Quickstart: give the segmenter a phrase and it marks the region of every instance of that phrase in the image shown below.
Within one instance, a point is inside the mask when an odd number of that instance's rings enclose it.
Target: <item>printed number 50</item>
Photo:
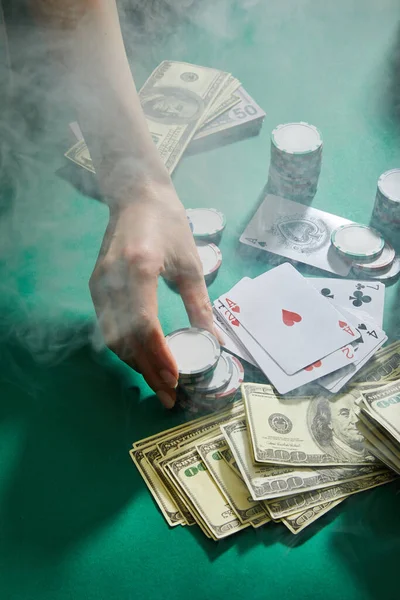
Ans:
[[[234,114],[240,119],[246,118],[246,116],[253,116],[257,114],[257,110],[251,105],[246,105],[242,108],[244,109],[240,108],[233,109]]]

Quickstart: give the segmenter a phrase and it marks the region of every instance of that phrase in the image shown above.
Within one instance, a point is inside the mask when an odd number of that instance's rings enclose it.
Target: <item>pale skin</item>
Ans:
[[[157,287],[160,275],[176,284],[185,306],[191,324],[214,332],[211,306],[197,251],[182,204],[150,136],[125,52],[115,0],[30,0],[34,14],[57,38],[55,54],[71,74],[71,81],[80,89],[78,109],[80,124],[88,144],[99,182],[109,207],[110,218],[96,264],[89,283],[91,295],[106,345],[130,366],[139,371],[167,409],[175,404],[178,373],[177,365],[168,347],[158,318]]]

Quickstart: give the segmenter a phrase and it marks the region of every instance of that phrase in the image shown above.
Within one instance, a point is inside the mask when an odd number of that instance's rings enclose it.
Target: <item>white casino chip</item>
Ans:
[[[222,254],[219,248],[214,244],[208,244],[205,242],[198,242],[196,245],[203,268],[203,273],[204,277],[209,276],[218,270],[221,265],[222,261]]]
[[[185,385],[184,387],[189,394],[195,394],[199,393],[204,394],[216,392],[225,387],[231,379],[233,372],[233,366],[232,361],[229,360],[229,356],[226,352],[222,352],[217,364],[210,378],[191,385]]]
[[[381,254],[375,259],[370,262],[362,263],[364,262],[359,263],[355,262],[353,265],[353,268],[363,272],[369,273],[370,272],[373,274],[379,271],[387,269],[392,265],[395,259],[395,251],[393,247],[387,241]]]
[[[358,269],[354,268],[354,273],[368,279],[380,281],[385,281],[390,282],[390,280],[393,280],[399,276],[400,272],[400,257],[396,257],[391,266],[383,271],[379,271],[375,273],[371,272],[367,273]]]
[[[272,140],[274,144],[279,150],[292,154],[302,154],[317,151],[322,145],[322,136],[316,127],[304,122],[300,122],[296,123],[290,123],[279,125],[272,133]]]
[[[205,238],[214,236],[220,233],[225,228],[226,222],[224,215],[216,209],[208,208],[198,208],[196,209],[187,209],[186,213],[192,224],[193,228],[192,232],[194,237]]]
[[[393,169],[386,172],[381,175],[378,181],[378,188],[381,193],[387,198],[395,202],[400,202],[400,169]]]
[[[208,370],[212,369],[218,362],[221,352],[220,344],[216,338],[212,334],[205,330],[197,328],[184,328],[176,331],[166,336],[166,341],[177,363],[179,373],[187,375],[203,373]]]
[[[244,379],[244,370],[243,366],[236,356],[227,355],[232,364],[232,376],[228,384],[220,391],[213,394],[205,394],[203,397],[205,401],[211,401],[214,399],[221,400],[229,397],[235,394],[239,389]]]
[[[342,254],[350,258],[361,260],[365,260],[372,259],[379,256],[382,252],[385,244],[384,240],[380,233],[370,227],[353,223],[341,226],[332,232],[331,241],[334,247]]]

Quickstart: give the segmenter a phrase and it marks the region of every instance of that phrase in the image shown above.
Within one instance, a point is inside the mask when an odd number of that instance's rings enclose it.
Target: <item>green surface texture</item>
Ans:
[[[51,125],[28,143],[33,168],[20,176],[17,200],[9,208],[1,205],[0,324],[0,599],[7,600],[122,600],[167,598],[198,600],[207,598],[303,600],[307,598],[330,600],[394,599],[399,597],[400,515],[400,487],[398,482],[351,498],[296,537],[279,524],[249,531],[217,543],[207,540],[197,527],[169,529],[127,453],[133,441],[181,422],[185,415],[164,410],[142,380],[109,353],[98,355],[91,347],[88,330],[95,317],[87,285],[108,219],[104,205],[80,193],[62,173],[65,168],[63,153],[69,145],[67,127],[72,118],[60,97],[47,116]],[[133,25],[123,22],[130,57],[138,86],[160,61],[168,58],[218,67],[233,73],[267,113],[261,136],[182,160],[173,180],[185,207],[213,206],[226,214],[227,225],[221,244],[224,264],[209,291],[213,300],[242,277],[260,275],[270,265],[239,249],[238,238],[254,211],[269,170],[269,133],[279,123],[304,119],[320,128],[325,142],[320,187],[312,206],[367,224],[373,207],[377,178],[385,170],[400,166],[400,16],[398,0],[303,0],[228,2],[199,0],[176,20],[171,12],[154,17],[152,36],[135,35]],[[188,324],[181,300],[161,280],[159,288],[160,314],[165,333]],[[399,290],[398,283],[387,290],[385,326],[391,341],[400,337]]]

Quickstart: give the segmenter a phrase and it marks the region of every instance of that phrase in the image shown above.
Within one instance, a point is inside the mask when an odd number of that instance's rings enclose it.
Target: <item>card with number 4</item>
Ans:
[[[222,295],[219,299],[234,315],[241,324],[276,363],[289,375],[293,374],[313,364],[359,338],[358,330],[332,305],[293,267],[287,262],[238,287],[228,294]],[[255,359],[253,351],[249,349]]]
[[[283,370],[254,339],[240,323],[234,314],[228,309],[218,300],[214,304],[214,311],[218,313],[225,322],[227,327],[231,332],[251,354],[253,359],[280,394],[285,394],[318,379],[323,376],[353,363],[357,356],[355,350],[352,345],[348,345],[336,351],[330,355],[322,359],[292,375],[287,375]]]
[[[378,327],[368,315],[363,315],[359,313],[358,327],[361,337],[357,342],[354,347],[356,355],[356,360],[353,364],[346,368],[330,374],[321,378],[318,382],[321,386],[333,393],[336,393],[342,389],[367,362],[372,358],[377,351],[388,339],[384,331]],[[342,310],[345,315],[351,311]]]

